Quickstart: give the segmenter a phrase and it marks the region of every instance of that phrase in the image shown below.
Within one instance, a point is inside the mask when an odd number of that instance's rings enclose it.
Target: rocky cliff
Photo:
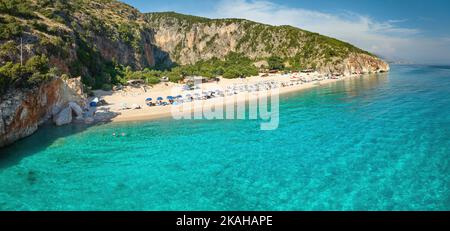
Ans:
[[[43,54],[49,57],[51,65],[63,73],[73,76],[82,76],[82,82],[95,88],[100,88],[105,83],[109,84],[113,82],[110,72],[114,70],[114,65],[119,65],[129,66],[136,70],[154,66],[159,59],[163,59],[165,54],[154,45],[153,29],[149,27],[145,16],[132,7],[117,1],[109,0],[98,0],[94,1],[80,0],[41,0],[37,1],[31,0],[4,0],[6,4],[0,4],[0,66],[10,61],[14,63],[20,62],[19,47],[22,47],[24,61],[34,56]]]
[[[265,60],[272,56],[278,56],[284,59],[287,65],[296,68],[311,68],[324,71],[333,71],[342,73],[353,70],[360,71],[373,70],[388,71],[387,64],[375,56],[350,44],[338,40],[290,26],[273,26],[241,19],[211,19],[179,14],[173,12],[144,14],[132,7],[114,0],[74,0],[70,1],[58,0],[22,0],[4,0],[6,4],[0,4],[0,66],[10,61],[16,63],[20,61],[18,46],[23,43],[23,59],[27,60],[35,55],[43,54],[50,58],[51,65],[58,68],[61,74],[67,74],[71,76],[82,76],[83,83],[94,88],[102,88],[104,84],[118,83],[116,69],[117,65],[129,66],[136,71],[148,67],[169,67],[173,64],[186,65],[213,58],[223,58],[232,52],[243,54],[257,62]]]
[[[36,131],[40,125],[50,118],[52,114],[67,106],[71,102],[75,102],[80,105],[84,105],[84,95],[81,86],[80,78],[63,81],[60,77],[36,88],[24,90],[13,90],[0,97],[0,147],[7,145],[17,140],[30,135]]]
[[[341,74],[389,71],[389,65],[377,57],[350,44],[331,38],[289,26],[272,26],[241,19],[211,19],[179,14],[171,12],[164,13],[151,13],[147,15],[149,25],[154,29],[154,44],[168,53],[172,61],[182,65],[193,64],[201,60],[207,60],[214,57],[222,58],[231,52],[241,53],[258,62],[272,56],[278,56],[286,60],[287,65],[299,68],[313,68],[325,73],[337,72]]]
[[[371,56],[366,54],[351,54],[340,63],[336,64],[326,64],[320,67],[318,71],[323,73],[338,74],[342,74],[347,75],[356,74],[375,73],[386,72],[390,70],[389,64],[382,60],[376,57]]]

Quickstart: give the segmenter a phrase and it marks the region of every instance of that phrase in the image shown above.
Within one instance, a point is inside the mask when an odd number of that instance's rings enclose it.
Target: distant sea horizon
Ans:
[[[447,68],[450,68],[450,64],[435,64],[431,63],[427,64],[428,63],[423,63],[405,62],[405,63],[393,61],[387,61],[389,65],[398,66],[408,66],[425,67]]]
[[[237,210],[290,211],[450,211],[450,65],[391,65],[391,72],[356,77],[307,90],[280,96],[280,126],[274,131],[259,131],[260,120],[200,120],[192,121],[165,119],[151,121],[96,125],[91,127],[76,125],[60,127],[45,125],[33,135],[10,146],[0,150],[0,210],[60,210],[64,211],[81,210],[138,210],[161,211],[186,210],[193,211],[204,210],[233,211]],[[119,137],[112,133],[125,134]]]

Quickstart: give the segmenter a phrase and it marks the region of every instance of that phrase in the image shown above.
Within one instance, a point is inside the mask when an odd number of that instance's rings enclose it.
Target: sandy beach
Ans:
[[[191,91],[182,91],[183,84],[169,83],[162,83],[152,86],[127,87],[121,90],[115,91],[104,91],[100,90],[94,91],[95,97],[106,101],[107,105],[101,106],[97,108],[97,112],[108,112],[109,115],[114,114],[113,118],[107,118],[112,122],[140,121],[171,117],[174,105],[160,106],[154,106],[150,107],[146,105],[146,98],[152,98],[154,103],[158,97],[162,97],[166,103],[166,97],[180,95],[184,96],[189,93],[194,93]],[[303,73],[289,74],[284,75],[278,74],[271,75],[264,77],[260,76],[256,76],[243,79],[226,79],[222,78],[217,82],[202,83],[196,91],[197,92],[220,89],[224,91],[237,86],[254,85],[260,83],[268,82],[281,84],[283,83],[288,86],[281,86],[275,90],[279,94],[285,94],[291,92],[299,91],[342,80],[352,76],[342,77],[334,79],[325,77],[317,73],[307,74]],[[227,95],[206,100],[195,100],[192,102],[186,102],[182,104],[188,104],[193,109],[206,106],[215,107],[223,106],[225,104],[236,103],[260,97],[254,92],[250,93],[246,92],[235,92],[238,94]],[[298,81],[298,79],[309,80],[306,82]],[[102,113],[97,113],[96,116],[101,116]],[[134,109],[137,105],[141,109]],[[101,120],[105,118],[96,118],[96,120]],[[322,80],[313,80],[318,78]]]

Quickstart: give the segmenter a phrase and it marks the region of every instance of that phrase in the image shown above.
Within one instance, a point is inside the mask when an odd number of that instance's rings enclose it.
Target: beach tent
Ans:
[[[90,107],[96,107],[99,101],[98,97],[96,97],[90,102],[89,106],[90,104]]]

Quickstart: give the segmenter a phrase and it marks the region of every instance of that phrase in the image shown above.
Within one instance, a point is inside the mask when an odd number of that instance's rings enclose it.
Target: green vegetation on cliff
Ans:
[[[297,69],[304,68],[311,68],[315,66],[323,66],[337,62],[341,62],[353,53],[372,55],[350,44],[325,36],[289,26],[273,26],[242,19],[210,19],[180,14],[172,12],[146,14],[151,28],[155,28],[156,36],[161,35],[159,46],[165,47],[175,62],[182,64],[193,64],[200,60],[204,59],[205,54],[209,54],[215,57],[222,58],[231,52],[241,53],[254,60],[267,60],[274,56],[279,57],[290,66]],[[172,49],[172,43],[176,43],[176,49]],[[198,48],[200,44],[205,44],[202,49]],[[177,32],[178,36],[174,36]],[[171,36],[170,40],[167,36]]]
[[[43,82],[45,82],[55,77],[56,75],[56,70],[49,67],[49,59],[44,55],[40,56],[34,56],[27,61],[24,65],[17,63],[8,62],[4,65],[0,67],[0,93],[3,93],[8,87],[13,86],[22,88],[31,87],[35,86]]]
[[[61,0],[1,0],[0,5],[0,66],[19,65],[20,59],[19,47],[21,38],[23,42],[23,57],[25,61],[33,57],[44,55],[48,57],[50,66],[57,68],[57,74],[67,74],[72,77],[82,76],[83,83],[94,88],[102,88],[106,84],[112,84],[119,83],[115,67],[119,64],[132,66],[134,69],[152,65],[138,55],[143,56],[144,50],[142,43],[147,42],[142,37],[145,32],[145,21],[134,22],[140,18],[140,13],[135,9],[117,1],[105,0],[90,1],[86,0],[73,0],[69,1]],[[13,82],[2,79],[1,82],[19,88],[22,84],[11,84]],[[18,77],[17,80],[26,81]],[[110,55],[106,55],[109,51]]]
[[[131,79],[143,79],[150,84],[158,83],[162,77],[168,77],[170,81],[176,82],[189,75],[199,75],[207,77],[223,76],[227,78],[243,77],[257,74],[258,70],[253,64],[261,61],[268,62],[268,68],[280,70],[289,69],[318,68],[340,64],[352,54],[370,54],[347,43],[331,38],[289,26],[272,26],[241,19],[212,19],[180,14],[173,12],[142,14],[134,8],[115,0],[0,0],[0,93],[11,87],[25,87],[34,86],[48,79],[53,75],[59,76],[65,74],[71,77],[81,76],[84,84],[90,87],[108,89],[117,84],[122,84]],[[21,53],[24,64],[20,65]]]
[[[0,13],[4,14],[8,14],[10,15],[28,19],[36,17],[35,13],[34,13],[32,8],[30,8],[28,3],[24,1],[16,0],[2,0],[0,3]]]
[[[231,53],[222,60],[215,58],[205,61],[200,61],[195,64],[191,65],[175,66],[166,70],[158,70],[146,68],[141,71],[133,71],[130,66],[125,67],[122,65],[116,65],[114,71],[110,72],[114,84],[126,84],[127,80],[141,79],[150,84],[156,84],[160,82],[161,78],[168,77],[170,82],[178,82],[188,76],[201,76],[211,78],[222,76],[225,78],[235,78],[258,75],[258,69],[253,65],[253,61],[241,54],[235,53]],[[109,88],[105,86],[101,88]]]
[[[241,54],[237,53],[230,53],[222,60],[217,58],[213,58],[205,61],[199,61],[193,65],[188,65],[176,67],[171,70],[172,75],[185,76],[201,76],[211,78],[221,76],[225,78],[233,78],[246,77],[251,76],[258,75],[258,69],[253,65],[253,61],[247,57]]]

